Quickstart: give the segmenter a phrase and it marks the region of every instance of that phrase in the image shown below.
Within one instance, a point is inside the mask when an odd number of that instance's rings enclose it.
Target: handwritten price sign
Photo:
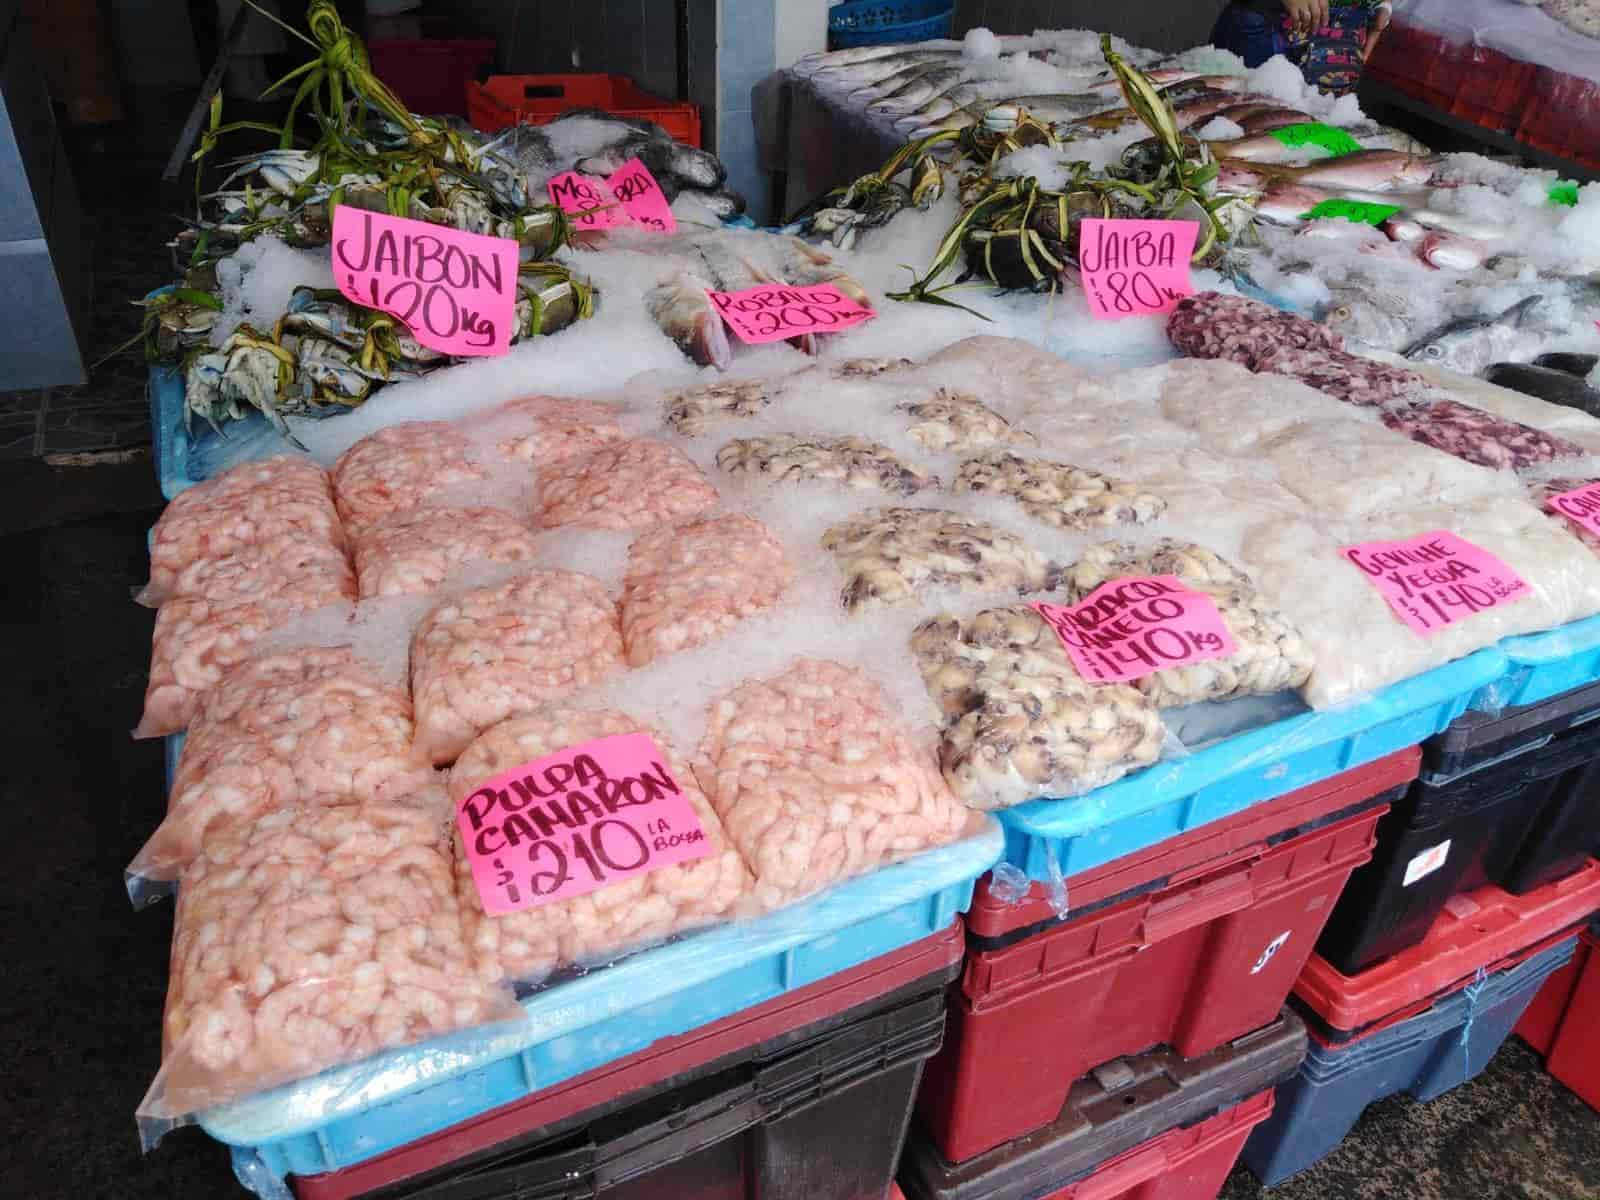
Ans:
[[[1550,497],[1547,501],[1547,507],[1566,518],[1593,535],[1600,538],[1600,481],[1593,481],[1582,486]]]
[[[838,332],[874,318],[874,311],[845,295],[835,284],[825,284],[799,288],[783,284],[764,284],[737,292],[707,292],[730,328],[741,341],[753,345],[785,340],[805,334]]]
[[[461,356],[488,356],[507,352],[514,323],[519,250],[516,241],[462,232],[433,224],[339,205],[333,216],[332,264],[340,293],[357,304],[381,310],[399,318],[421,344],[441,352]]]
[[[550,179],[547,186],[551,200],[567,214],[578,231],[591,231],[630,226],[633,220],[605,180],[566,170]]]
[[[568,171],[553,177],[547,185],[551,200],[569,215],[578,230],[601,230],[622,227],[636,227],[659,233],[675,233],[677,226],[666,197],[651,172],[638,158],[632,158],[606,179]]]
[[[676,232],[676,222],[665,196],[653,175],[638,157],[629,160],[606,180],[607,186],[633,221],[641,228],[662,233]]]
[[[586,894],[618,881],[709,855],[712,851],[692,807],[666,767],[663,755],[648,734],[638,733],[593,740],[531,762],[489,779],[461,801],[456,818],[479,896],[487,914],[499,915]]]
[[[1191,221],[1087,218],[1080,225],[1079,265],[1083,289],[1093,316],[1107,321],[1138,315],[1157,315],[1171,312],[1181,298],[1195,293],[1188,270],[1198,234],[1198,223]]]
[[[1344,548],[1343,555],[1364,572],[1402,622],[1422,636],[1430,636],[1472,614],[1522,599],[1531,594],[1531,587],[1497,557],[1447,531],[1434,531],[1401,541],[1364,543]]]
[[[1080,675],[1093,682],[1122,682],[1137,679],[1163,669],[1224,657],[1237,651],[1237,646],[1211,597],[1186,587],[1178,577],[1126,577],[1104,583],[1076,606],[1060,606],[1036,601],[1031,605],[1055,631]]]

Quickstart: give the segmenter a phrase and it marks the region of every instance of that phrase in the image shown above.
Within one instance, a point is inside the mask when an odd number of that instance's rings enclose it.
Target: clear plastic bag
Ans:
[[[181,578],[201,565],[267,545],[320,547],[343,553],[345,540],[327,472],[305,458],[282,456],[239,465],[180,493],[166,508],[151,533],[151,578],[138,600],[154,607],[177,595],[192,594],[198,581],[191,575],[186,585],[180,585]]]
[[[425,508],[399,511],[369,522],[356,534],[354,556],[362,599],[427,593],[440,587],[452,574],[477,563],[511,564],[530,561],[538,556],[539,542],[529,526],[510,513],[494,507]]]
[[[637,439],[610,445],[586,457],[563,459],[538,477],[538,523],[547,528],[574,525],[588,528],[641,530],[702,514],[717,504],[717,492],[700,470],[678,448],[654,439]]]
[[[502,584],[465,591],[438,604],[420,623],[411,641],[411,684],[417,716],[416,746],[437,765],[449,764],[480,734],[508,718],[531,712],[624,669],[623,643],[616,610],[599,581],[571,571],[531,569]]]
[[[976,828],[973,815],[960,805],[936,769],[928,747],[919,744],[890,710],[885,694],[863,672],[832,662],[807,658],[771,679],[747,682],[713,702],[707,730],[695,756],[695,771],[727,833],[754,874],[757,894],[764,907],[778,907],[894,860],[964,837]]]
[[[676,756],[660,734],[621,712],[554,707],[492,727],[471,742],[450,773],[450,793],[457,807],[485,781],[536,759],[597,739],[639,732],[649,734],[665,757],[665,765],[694,812],[711,850],[709,855],[612,882],[588,893],[493,916],[484,910],[458,830],[456,836],[456,881],[464,916],[467,942],[480,978],[534,983],[561,967],[589,965],[753,909],[751,876],[686,764]],[[530,853],[519,846],[506,850],[511,855]]]
[[[432,802],[354,805],[314,810],[285,809],[211,839],[184,875],[176,912],[161,1069],[138,1110],[146,1145],[194,1113],[382,1051],[465,1029],[524,1019],[510,993],[482,982],[468,964],[444,827],[447,811],[437,791]]]
[[[1020,606],[982,611],[965,623],[948,614],[924,622],[910,641],[931,696],[945,717],[938,756],[945,779],[966,806],[984,810],[1008,807],[1043,796],[1071,797],[1111,782],[1160,758],[1165,734],[1157,707],[1136,689],[1121,683],[1095,684],[1081,678],[1053,630],[1032,607]]]
[[[250,658],[253,644],[297,615],[348,603],[346,580],[323,579],[308,587],[305,581],[270,602],[259,600],[233,604],[192,597],[170,600],[158,611],[152,641],[151,663],[143,713],[134,737],[156,737],[181,732],[188,726],[204,696],[230,670]]]
[[[775,605],[793,580],[793,569],[780,542],[760,521],[740,513],[700,518],[652,530],[638,537],[630,547],[620,606],[621,631],[629,666],[643,666],[661,655],[711,642],[738,622]]]
[[[177,879],[211,839],[275,812],[408,796],[432,778],[430,767],[413,749],[412,705],[405,688],[389,683],[347,648],[313,648],[256,659],[236,667],[206,696],[191,726],[172,785],[167,815],[126,870],[131,900],[137,905],[164,892],[163,882]]]
[[[388,426],[355,443],[336,461],[332,476],[338,510],[348,531],[354,536],[371,523],[392,514],[410,511],[447,487],[487,479],[488,471],[470,460],[471,443],[466,432],[453,423],[438,421],[415,421]]]

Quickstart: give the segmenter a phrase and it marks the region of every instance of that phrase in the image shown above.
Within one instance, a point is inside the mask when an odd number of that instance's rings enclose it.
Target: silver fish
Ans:
[[[897,89],[866,107],[868,115],[884,114],[897,116],[909,114],[960,81],[962,73],[961,67],[936,67],[919,74]]]
[[[879,80],[861,85],[846,93],[846,102],[861,107],[878,100],[897,90],[928,69],[926,61],[918,60]]]
[[[1333,297],[1314,312],[1314,317],[1342,336],[1348,344],[1357,344],[1372,349],[1396,351],[1414,339],[1415,316],[1413,306],[1405,296],[1382,288],[1344,286],[1330,289]]]
[[[645,297],[648,310],[660,329],[668,336],[696,363],[725,369],[731,361],[731,348],[721,316],[707,294],[715,285],[686,271],[657,285]]]
[[[1462,374],[1475,375],[1491,363],[1507,356],[1515,340],[1515,335],[1523,326],[1528,316],[1545,298],[1541,295],[1534,295],[1521,300],[1498,314],[1459,316],[1428,332],[1401,351],[1404,357],[1430,365],[1447,367]]]
[[[858,67],[824,70],[811,77],[812,85],[824,91],[853,91],[862,87],[879,84],[909,68],[924,69],[950,63],[957,55],[923,52],[907,52],[899,55],[887,57]]]
[[[961,54],[959,47],[949,49],[930,47],[922,50],[910,51],[904,43],[856,47],[828,52],[819,52],[805,56],[796,62],[791,69],[798,76],[808,78],[825,71],[839,71],[861,66],[887,58],[901,57],[909,53],[924,53]]]
[[[918,109],[897,119],[895,125],[897,130],[919,128],[924,124],[941,119],[975,104],[984,102],[985,98],[980,85],[968,82],[959,82],[928,101]]]

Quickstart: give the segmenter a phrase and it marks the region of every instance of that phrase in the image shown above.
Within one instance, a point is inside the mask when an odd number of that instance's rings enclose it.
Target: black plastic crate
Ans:
[[[854,1200],[885,1195],[893,1178],[924,1063],[941,1045],[946,1009],[945,987],[954,970],[922,982],[918,995],[807,1038],[789,1035],[754,1048],[742,1061],[609,1111],[579,1127],[562,1132],[539,1130],[427,1179],[369,1195],[424,1200]]]
[[[1600,682],[1529,705],[1506,708],[1494,714],[1471,710],[1455,720],[1448,729],[1423,743],[1423,774],[1441,782],[1548,744],[1554,737],[1600,717]]]
[[[1176,1129],[1196,1125],[1293,1076],[1308,1048],[1305,1027],[1299,1016],[1285,1010],[1269,1025],[1196,1058],[1184,1059],[1168,1046],[1107,1062],[1074,1084],[1056,1122],[956,1165],[947,1163],[929,1137],[914,1128],[901,1167],[899,1182],[907,1200],[1025,1200],[1054,1194],[1088,1178],[1112,1159]]]
[[[1600,844],[1600,724],[1581,724],[1508,758],[1441,782],[1437,776],[1421,778],[1378,824],[1378,845],[1370,862],[1354,872],[1318,942],[1317,952],[1348,976],[1356,974],[1383,958],[1420,942],[1451,895],[1491,882],[1518,895],[1575,870]]]

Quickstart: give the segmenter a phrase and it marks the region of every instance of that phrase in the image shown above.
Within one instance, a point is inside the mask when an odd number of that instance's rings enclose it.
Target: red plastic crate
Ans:
[[[1580,940],[1579,954],[1583,963],[1547,1057],[1547,1067],[1550,1073],[1593,1108],[1600,1110],[1600,933],[1590,930]]]
[[[1435,33],[1394,20],[1364,69],[1370,76],[1441,111],[1497,131],[1514,132],[1529,101],[1539,68],[1485,47],[1451,41]]]
[[[1065,1188],[1049,1193],[1040,1200],[1211,1200],[1219,1193],[1252,1130],[1271,1115],[1275,1093],[1269,1088],[1192,1126],[1170,1130],[1106,1162],[1090,1175]]]
[[[467,88],[483,68],[493,68],[498,46],[493,39],[382,39],[368,43],[367,50],[373,71],[401,100],[409,110],[424,115],[452,114],[463,115],[467,112]]]
[[[1491,885],[1453,897],[1421,943],[1394,955],[1355,976],[1345,976],[1324,959],[1313,954],[1293,987],[1295,996],[1337,1040],[1367,1036],[1430,1007],[1438,997],[1463,985],[1479,970],[1559,940],[1600,908],[1600,862],[1590,861],[1575,873],[1518,897]]]
[[[1276,1016],[1350,873],[1372,855],[1377,821],[1389,807],[1385,793],[1369,794],[1360,810],[1270,847],[1257,846],[1171,878],[1160,888],[1102,905],[998,950],[970,949],[960,991],[952,997],[944,1047],[930,1062],[917,1104],[922,1123],[946,1160],[956,1164],[1054,1121],[1074,1081],[1096,1065],[1164,1043],[1190,1058],[1268,1023]]]
[[[519,123],[538,125],[549,123],[571,108],[596,108],[618,116],[653,121],[679,141],[695,147],[701,146],[701,116],[697,105],[666,100],[642,90],[628,76],[584,73],[569,74],[493,76],[481,83],[474,81],[467,83],[468,118],[475,129],[492,133]]]
[[[1200,867],[1212,869],[1226,861],[1257,857],[1286,831],[1301,829],[1376,796],[1408,784],[1417,778],[1421,756],[1420,747],[1408,747],[1351,770],[1252,806],[1233,816],[1204,824],[1188,832],[1072,876],[1065,880],[1071,910],[1079,910],[1157,883],[1168,883]],[[980,879],[966,921],[970,946],[981,949],[995,948],[994,941],[1010,938],[1020,930],[1034,931],[1060,922],[1050,903],[1047,886],[1033,883],[1027,896],[1018,902],[997,899],[990,893],[991,875]]]
[[[1529,100],[1516,131],[1517,140],[1595,170],[1600,170],[1600,85],[1589,80],[1540,67],[1530,91]]]
[[[630,1094],[668,1083],[680,1076],[783,1035],[868,1004],[936,972],[952,970],[962,960],[964,930],[958,917],[946,931],[684,1034],[663,1039],[641,1051],[345,1169],[314,1176],[296,1176],[291,1179],[298,1200],[345,1200],[397,1184],[533,1131],[566,1122]]]
[[[1513,1031],[1541,1055],[1547,1055],[1553,1044],[1591,950],[1593,934],[1589,933],[1580,939],[1571,961],[1551,976],[1540,990]]]

